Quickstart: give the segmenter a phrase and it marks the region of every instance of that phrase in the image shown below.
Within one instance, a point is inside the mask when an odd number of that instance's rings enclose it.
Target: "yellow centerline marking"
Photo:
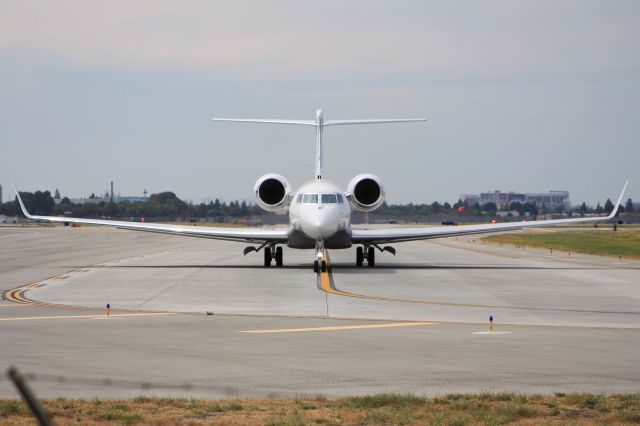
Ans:
[[[32,320],[59,319],[87,318],[98,318],[102,317],[107,318],[105,315],[97,314],[90,314],[88,315],[77,315],[55,316],[42,316],[26,317],[4,318],[0,318],[0,321],[9,321]],[[154,313],[140,313],[118,314],[111,314],[110,317],[121,317],[144,316],[155,316],[172,315],[176,315],[179,313],[171,312],[158,312]]]
[[[434,322],[394,322],[396,323],[372,324],[341,326],[332,326],[318,327],[300,328],[278,329],[256,330],[242,330],[238,332],[245,333],[263,334],[272,333],[288,333],[303,332],[326,331],[346,330],[363,329],[394,328],[392,327],[408,327],[438,324]]]

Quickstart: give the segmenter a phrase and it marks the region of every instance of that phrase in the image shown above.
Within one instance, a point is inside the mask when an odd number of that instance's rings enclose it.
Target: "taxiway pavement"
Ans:
[[[3,341],[0,366],[16,365],[26,372],[39,374],[32,385],[42,396],[134,396],[142,393],[216,397],[318,395],[332,396],[392,391],[426,394],[507,390],[521,392],[586,391],[597,392],[632,392],[640,390],[640,279],[640,262],[599,257],[485,245],[471,238],[398,244],[398,256],[379,255],[377,268],[354,268],[354,250],[330,251],[331,273],[320,277],[311,271],[312,252],[285,249],[285,268],[262,268],[260,255],[241,256],[242,244],[96,228],[0,228],[0,289],[11,290],[0,304],[0,328]],[[494,315],[496,330],[509,334],[473,334],[485,331],[488,315]],[[15,396],[11,384],[0,380],[0,396]],[[113,307],[112,316],[106,320],[104,306],[108,303]],[[192,390],[174,388],[186,382],[195,386]],[[148,383],[165,385],[150,390]]]

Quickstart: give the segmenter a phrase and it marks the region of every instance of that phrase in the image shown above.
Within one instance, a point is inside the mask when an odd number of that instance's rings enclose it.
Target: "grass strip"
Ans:
[[[529,247],[545,248],[551,250],[610,256],[640,259],[640,231],[636,229],[624,229],[615,232],[611,230],[575,231],[553,231],[543,232],[502,234],[489,236],[484,238],[487,242]]]

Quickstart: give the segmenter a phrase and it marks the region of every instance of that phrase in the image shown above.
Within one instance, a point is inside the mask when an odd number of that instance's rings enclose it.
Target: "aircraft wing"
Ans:
[[[270,242],[286,242],[288,238],[288,228],[273,229],[253,228],[241,228],[203,227],[164,224],[92,219],[50,216],[31,215],[27,210],[21,197],[12,182],[13,187],[16,194],[22,211],[25,216],[30,219],[51,222],[56,222],[108,226],[124,229],[177,235],[225,240],[241,242],[261,243]]]
[[[352,243],[357,244],[361,243],[368,244],[389,243],[439,238],[475,234],[515,230],[532,227],[584,223],[604,221],[613,219],[616,215],[628,183],[627,181],[624,186],[613,211],[607,216],[586,217],[548,220],[515,222],[457,226],[424,227],[406,228],[372,229],[352,229]]]

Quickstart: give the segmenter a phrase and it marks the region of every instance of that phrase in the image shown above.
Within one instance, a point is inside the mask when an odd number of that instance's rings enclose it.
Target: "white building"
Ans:
[[[464,201],[471,205],[478,203],[482,205],[489,203],[495,203],[499,210],[508,210],[510,205],[517,202],[522,204],[527,203],[535,204],[539,209],[544,205],[548,210],[552,211],[560,207],[566,209],[570,209],[570,196],[568,191],[551,191],[544,193],[532,193],[504,192],[497,190],[496,191],[477,194],[463,194],[459,197]]]

